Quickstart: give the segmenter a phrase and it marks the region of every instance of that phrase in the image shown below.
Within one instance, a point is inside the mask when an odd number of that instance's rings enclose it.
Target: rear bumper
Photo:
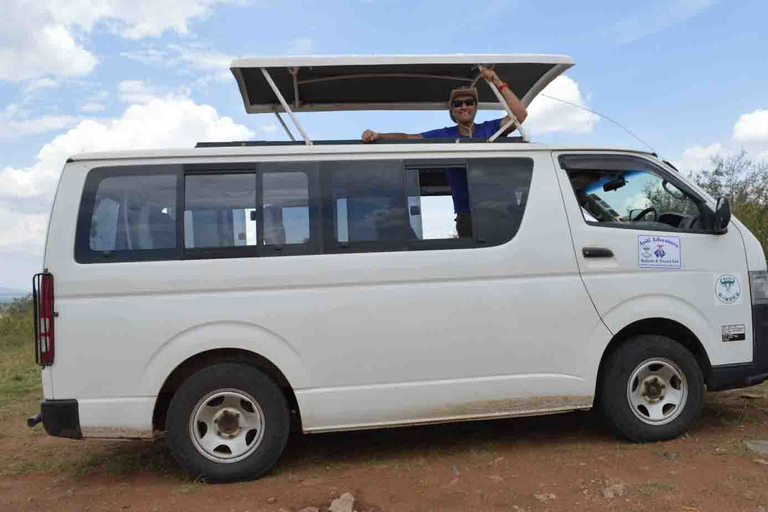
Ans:
[[[753,333],[753,359],[752,363],[717,366],[713,367],[707,383],[708,390],[717,391],[753,386],[768,380],[768,305],[764,304],[752,307]]]
[[[41,400],[41,406],[42,422],[47,433],[52,436],[79,439],[83,438],[80,424],[78,402],[74,399],[68,399],[66,400]]]

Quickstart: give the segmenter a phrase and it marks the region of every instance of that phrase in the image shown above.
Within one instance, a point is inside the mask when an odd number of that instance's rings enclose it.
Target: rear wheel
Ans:
[[[685,347],[666,337],[655,335],[641,335],[628,340],[611,354],[606,361],[600,385],[599,399],[603,415],[616,432],[636,442],[658,441],[677,437],[688,429],[701,410],[705,390],[702,372],[694,356]]]
[[[264,373],[248,365],[233,363],[223,363],[207,367],[190,376],[175,393],[168,410],[168,440],[172,453],[183,468],[196,478],[200,477],[210,482],[231,481],[256,478],[271,468],[281,455],[289,436],[290,416],[287,402],[280,388]]]

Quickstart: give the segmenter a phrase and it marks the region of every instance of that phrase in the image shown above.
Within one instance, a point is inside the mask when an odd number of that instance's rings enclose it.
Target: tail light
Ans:
[[[53,364],[55,352],[55,327],[54,296],[54,279],[52,274],[45,272],[33,276],[33,293],[36,363],[42,366],[49,366]]]

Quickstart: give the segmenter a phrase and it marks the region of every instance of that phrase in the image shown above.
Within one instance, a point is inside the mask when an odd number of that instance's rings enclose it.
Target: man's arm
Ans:
[[[499,78],[494,70],[480,66],[478,67],[485,81],[491,82],[499,89],[510,109],[517,119],[518,123],[522,124],[528,115],[527,110],[516,96],[507,85]],[[506,116],[501,122],[502,126],[509,121],[509,116]],[[514,131],[514,126],[505,132],[505,134]]]
[[[373,142],[377,140],[402,140],[423,139],[422,135],[418,134],[394,133],[379,133],[369,129],[364,131],[361,138],[363,142]]]

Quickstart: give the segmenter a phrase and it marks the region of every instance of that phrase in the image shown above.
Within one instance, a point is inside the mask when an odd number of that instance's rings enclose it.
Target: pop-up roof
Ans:
[[[360,110],[441,110],[446,108],[450,92],[454,88],[471,86],[481,81],[477,65],[492,66],[500,78],[505,81],[526,107],[543,88],[573,64],[571,57],[559,55],[521,54],[459,54],[454,55],[344,56],[320,56],[249,58],[238,59],[232,62],[231,70],[237,80],[247,113],[266,113],[284,110],[293,118],[292,112]],[[481,109],[505,109],[506,105],[496,88],[477,84]],[[297,125],[305,139],[310,142],[301,128]]]

